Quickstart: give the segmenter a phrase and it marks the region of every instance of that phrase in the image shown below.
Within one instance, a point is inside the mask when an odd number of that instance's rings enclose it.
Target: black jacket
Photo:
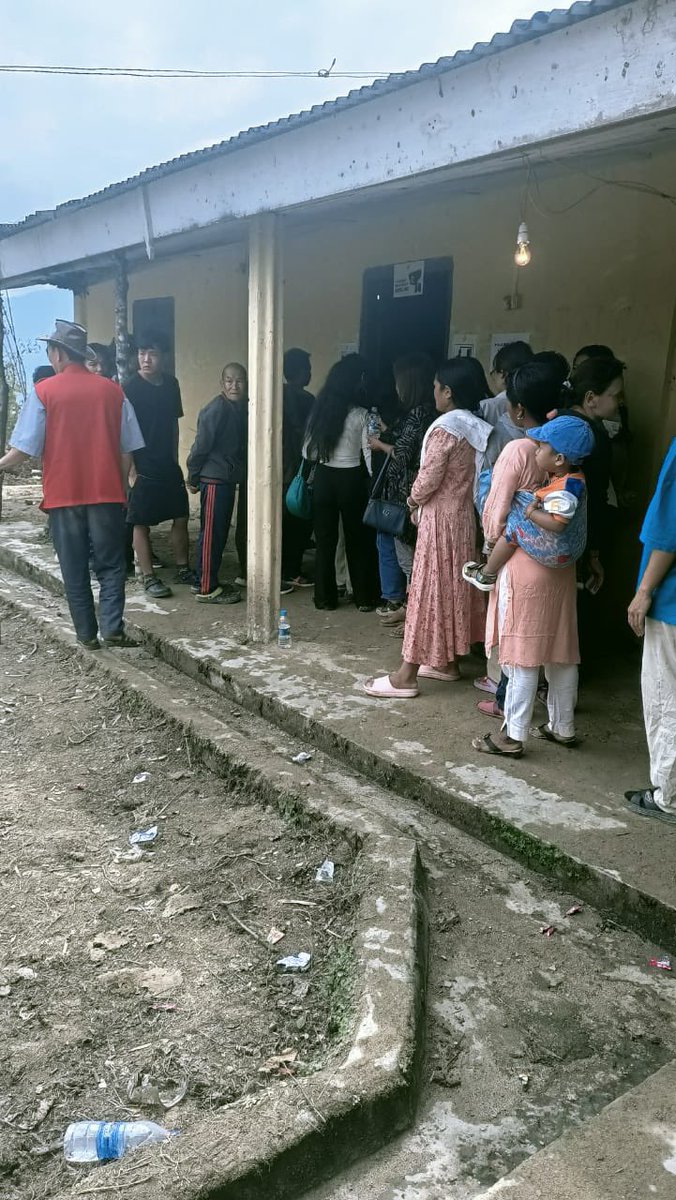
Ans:
[[[245,476],[246,449],[245,444],[245,427],[241,405],[227,399],[220,393],[199,412],[195,439],[187,460],[188,479],[192,486],[198,486],[200,480],[233,483],[242,482]]]
[[[594,438],[594,450],[581,464],[585,479],[587,494],[587,551],[600,552],[602,559],[608,543],[610,524],[610,507],[608,501],[608,492],[611,475],[611,442],[602,421],[596,420],[575,409],[569,409],[565,415],[575,417],[585,422],[592,431]]]

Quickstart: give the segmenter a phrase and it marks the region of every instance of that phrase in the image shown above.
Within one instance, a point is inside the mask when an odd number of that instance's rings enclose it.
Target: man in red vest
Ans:
[[[47,342],[47,355],[55,376],[38,382],[22,408],[10,441],[11,448],[0,460],[0,471],[9,469],[31,457],[42,457],[43,510],[49,513],[51,530],[77,640],[90,650],[100,649],[99,626],[105,647],[123,647],[136,645],[124,632],[125,573],[125,503],[132,451],[143,448],[143,439],[131,406],[117,384],[86,369],[87,333],[83,326],[57,319],[54,331],[41,339]],[[90,557],[100,586],[98,624],[90,580]]]

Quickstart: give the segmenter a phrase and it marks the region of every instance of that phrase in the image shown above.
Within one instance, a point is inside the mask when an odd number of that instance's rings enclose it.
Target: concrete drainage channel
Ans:
[[[76,647],[69,625],[43,604],[4,598],[10,607],[38,622],[46,636],[76,653],[84,665],[107,674],[128,698],[174,728],[188,743],[193,757],[224,782],[255,792],[263,803],[297,819],[319,822],[355,844],[364,865],[365,884],[358,914],[355,947],[357,970],[354,1028],[341,1059],[304,1078],[296,1096],[281,1084],[270,1086],[257,1099],[255,1113],[234,1104],[210,1119],[208,1153],[203,1145],[200,1128],[185,1132],[171,1155],[172,1161],[144,1186],[144,1200],[165,1200],[170,1197],[230,1200],[296,1196],[362,1154],[372,1152],[413,1121],[421,1078],[427,942],[423,876],[415,840],[392,831],[351,800],[335,796],[327,785],[306,789],[306,773],[300,766],[279,772],[279,748],[272,750],[269,727],[249,717],[245,732],[217,717],[201,704],[204,690],[185,679],[177,702],[174,672],[158,663],[150,673],[131,655],[106,654],[96,658]],[[100,1169],[100,1191],[121,1192],[134,1185],[134,1159]]]
[[[209,1165],[182,1177],[180,1192],[171,1175],[144,1191],[144,1200],[174,1195],[212,1197],[298,1196],[320,1178],[332,1177],[316,1194],[316,1200],[393,1200],[414,1194],[417,1200],[470,1200],[499,1179],[512,1186],[511,1170],[536,1172],[539,1147],[555,1147],[569,1129],[593,1127],[616,1098],[646,1089],[646,1103],[661,1066],[676,1056],[676,982],[645,971],[650,948],[587,911],[569,922],[562,918],[576,898],[454,829],[447,821],[374,784],[319,751],[302,767],[289,761],[300,747],[294,738],[182,674],[179,690],[175,669],[141,649],[127,654],[78,655],[82,664],[108,673],[130,696],[182,729],[196,757],[233,788],[248,779],[266,803],[347,829],[373,860],[373,883],[361,914],[360,953],[362,976],[360,1006],[342,1070],[320,1080],[290,1117],[288,1092],[281,1105],[272,1096],[253,1113],[239,1110],[226,1114]],[[38,588],[4,578],[0,595],[61,643],[73,648],[73,636],[62,606]],[[132,1158],[118,1168],[102,1168],[101,1183],[115,1192],[131,1185]],[[434,948],[425,989],[423,912],[428,912]],[[422,904],[416,842],[423,853],[429,902]],[[362,1167],[357,1163],[345,1181],[333,1178],[351,1159],[372,1154]],[[199,1135],[191,1152],[184,1137],[180,1154],[199,1163]],[[540,935],[541,923],[556,924],[558,936],[550,941]]]
[[[125,654],[77,652],[81,665],[107,673],[130,697],[179,729],[200,761],[235,791],[243,782],[254,787],[263,802],[350,833],[368,857],[372,874],[359,923],[360,997],[351,1038],[338,1067],[303,1080],[304,1098],[274,1089],[254,1111],[240,1108],[218,1115],[218,1135],[209,1140],[208,1164],[198,1134],[181,1138],[182,1175],[178,1189],[175,1163],[144,1189],[144,1200],[171,1196],[252,1200],[260,1196],[296,1197],[317,1183],[317,1200],[391,1200],[415,1194],[417,1200],[470,1200],[525,1161],[535,1171],[538,1147],[552,1146],[570,1130],[602,1118],[610,1102],[641,1084],[649,1091],[660,1067],[676,1056],[676,982],[645,971],[649,948],[588,911],[568,922],[563,917],[575,897],[531,874],[419,806],[370,782],[319,751],[302,767],[289,761],[300,746],[292,737],[183,674],[178,689],[175,669],[142,649]],[[47,635],[72,649],[74,641],[63,607],[40,588],[2,581],[0,597],[38,623]],[[101,1184],[114,1194],[133,1184],[134,1158],[101,1170]],[[343,1181],[337,1175],[350,1161],[372,1155]],[[434,948],[426,973],[426,913]],[[557,925],[556,939],[541,937],[542,922]],[[426,901],[416,843],[423,854]]]

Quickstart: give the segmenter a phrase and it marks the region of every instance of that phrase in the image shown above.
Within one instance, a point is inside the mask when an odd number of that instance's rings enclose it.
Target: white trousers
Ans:
[[[644,720],[650,759],[650,770],[655,802],[662,808],[676,811],[676,625],[646,618],[641,678]]]
[[[510,738],[522,742],[527,739],[533,717],[533,712],[537,694],[539,675],[539,667],[504,666],[503,668],[509,679],[505,702],[505,729]],[[574,718],[578,687],[578,669],[577,665],[545,664],[544,671],[549,686],[547,703],[550,729],[561,737],[573,737],[575,733]]]

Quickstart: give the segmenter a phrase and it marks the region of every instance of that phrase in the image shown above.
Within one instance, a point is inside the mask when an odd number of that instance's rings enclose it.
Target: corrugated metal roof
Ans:
[[[472,63],[627,4],[632,0],[579,0],[569,8],[537,12],[529,19],[516,20],[507,33],[496,33],[490,42],[479,42],[470,50],[463,50],[410,71],[393,74],[351,91],[346,95],[260,126],[250,128],[214,145],[184,154],[143,171],[125,180],[108,186],[85,197],[64,202],[53,210],[42,210],[28,216],[14,225],[0,225],[0,239],[11,235],[21,229],[48,221],[61,213],[86,207],[114,197],[170,174],[323,119],[380,97]]]

